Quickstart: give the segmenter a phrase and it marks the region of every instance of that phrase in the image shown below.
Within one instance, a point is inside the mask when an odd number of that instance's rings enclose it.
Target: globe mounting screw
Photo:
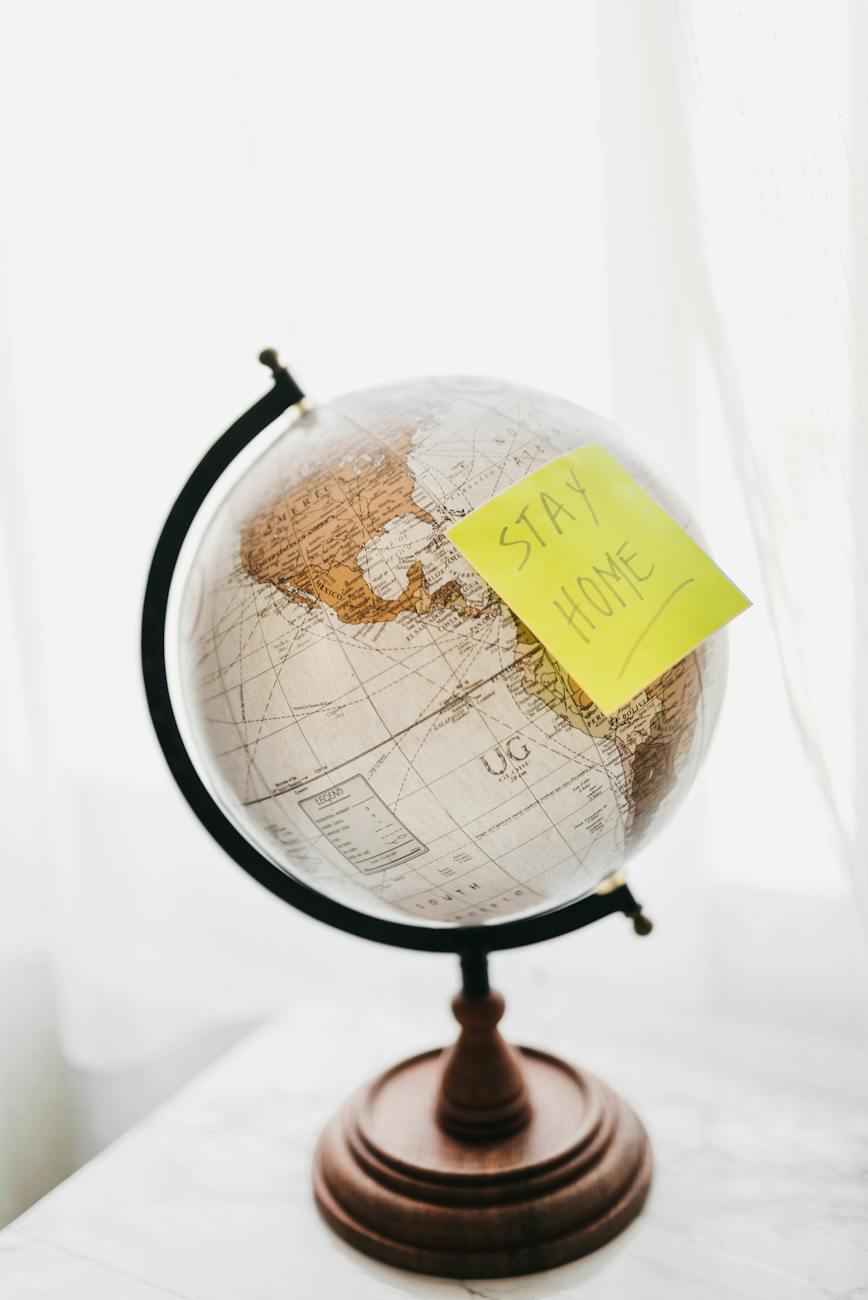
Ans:
[[[645,915],[641,906],[638,906],[627,913],[628,918],[632,921],[634,932],[637,936],[645,937],[651,933],[653,929],[653,923],[651,919]]]
[[[258,359],[265,367],[269,369],[275,378],[285,370],[279,359],[278,353],[276,349],[269,347],[260,352]]]

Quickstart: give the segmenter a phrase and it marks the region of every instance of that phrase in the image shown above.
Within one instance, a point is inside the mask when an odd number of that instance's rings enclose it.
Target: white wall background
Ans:
[[[674,1034],[686,1009],[848,1042],[868,1020],[865,946],[856,905],[864,864],[867,711],[860,673],[868,590],[865,567],[868,179],[863,96],[868,20],[860,4],[774,3],[745,7],[705,0],[510,3],[280,2],[36,3],[4,7],[0,45],[0,508],[2,812],[0,832],[0,1220],[10,1217],[260,1018],[299,998],[414,999],[438,1038],[456,974],[448,960],[381,950],[323,929],[271,899],[212,847],[177,795],[151,734],[138,675],[138,617],[150,550],[174,493],[211,440],[268,385],[254,357],[271,343],[315,397],[427,371],[489,372],[559,392],[619,420],[677,489],[693,498],[717,559],[754,598],[756,608],[733,628],[731,687],[717,744],[688,812],[643,857],[633,882],[659,924],[655,940],[639,945],[617,923],[497,960],[496,975],[520,1017],[588,1016],[633,1033],[644,1002],[670,1008]]]

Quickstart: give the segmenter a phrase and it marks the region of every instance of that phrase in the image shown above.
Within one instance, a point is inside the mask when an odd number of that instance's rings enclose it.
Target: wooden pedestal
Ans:
[[[315,1154],[314,1173],[315,1198],[325,1219],[342,1238],[365,1253],[402,1268],[440,1276],[475,1278],[515,1275],[553,1267],[590,1252],[616,1236],[641,1210],[651,1179],[651,1149],[645,1130],[632,1110],[601,1081],[542,1051],[507,1046],[496,1028],[504,1009],[503,999],[493,991],[480,998],[456,997],[452,1006],[463,1030],[452,1049],[428,1052],[398,1064],[353,1095],[325,1129]]]

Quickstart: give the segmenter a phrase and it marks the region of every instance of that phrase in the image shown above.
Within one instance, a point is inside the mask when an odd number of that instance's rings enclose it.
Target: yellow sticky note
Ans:
[[[602,447],[590,444],[558,458],[502,492],[451,527],[446,535],[605,714],[613,712],[751,603],[709,557]]]

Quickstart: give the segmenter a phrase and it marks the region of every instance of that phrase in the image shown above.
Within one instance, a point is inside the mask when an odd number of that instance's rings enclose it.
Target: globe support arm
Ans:
[[[167,607],[172,580],[183,543],[208,494],[235,458],[282,414],[302,401],[305,395],[271,348],[260,353],[260,360],[273,374],[274,386],[220,436],[195,467],[170,510],[156,546],[146,586],[141,629],[141,655],[147,703],[161,749],[176,782],[194,813],[225,852],[261,884],[301,911],[336,928],[378,942],[409,949],[458,953],[461,960],[465,996],[482,997],[488,992],[487,957],[490,952],[543,941],[588,925],[618,911],[632,919],[637,934],[649,933],[650,925],[625,883],[546,912],[488,926],[438,928],[388,920],[357,911],[318,892],[282,871],[238,831],[205,787],[184,744],[173,709],[168,682],[165,649]]]

